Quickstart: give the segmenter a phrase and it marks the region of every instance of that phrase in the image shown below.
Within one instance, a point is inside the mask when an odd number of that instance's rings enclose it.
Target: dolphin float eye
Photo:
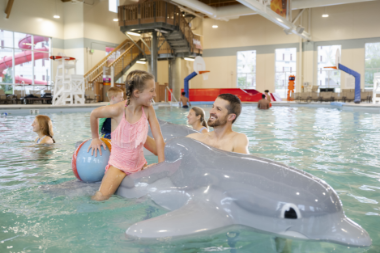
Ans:
[[[291,203],[287,203],[282,207],[280,217],[284,219],[298,219],[302,218],[301,213],[296,205]]]

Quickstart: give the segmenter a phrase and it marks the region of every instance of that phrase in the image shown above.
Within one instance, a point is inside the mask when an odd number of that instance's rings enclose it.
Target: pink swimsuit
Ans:
[[[112,148],[110,157],[109,162],[106,168],[106,172],[111,165],[125,172],[128,175],[140,171],[147,162],[144,156],[143,151],[143,146],[146,141],[148,132],[148,123],[143,107],[142,109],[142,115],[140,119],[135,123],[131,124],[126,120],[125,116],[125,112],[123,112],[123,117],[117,128],[111,133],[111,138]]]

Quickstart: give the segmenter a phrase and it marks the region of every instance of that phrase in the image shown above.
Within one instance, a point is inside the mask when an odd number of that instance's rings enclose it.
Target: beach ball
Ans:
[[[101,181],[105,173],[105,168],[107,165],[109,160],[111,149],[111,143],[109,139],[101,138],[101,140],[107,145],[106,150],[101,146],[102,151],[102,155],[99,154],[99,151],[97,151],[97,156],[91,155],[92,149],[88,152],[87,151],[91,143],[91,139],[87,140],[80,144],[74,153],[72,159],[72,169],[76,177],[80,180],[87,183],[92,183]]]

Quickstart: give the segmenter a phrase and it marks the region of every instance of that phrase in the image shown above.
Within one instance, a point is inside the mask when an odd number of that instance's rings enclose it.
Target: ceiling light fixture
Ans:
[[[141,36],[141,34],[134,32],[127,32],[127,34],[135,36]]]
[[[146,61],[136,61],[136,63],[141,64],[146,64]]]
[[[185,57],[184,60],[189,61],[196,61],[194,60],[196,59],[192,58]]]
[[[213,25],[212,28],[214,28],[214,29],[219,27],[217,26],[219,25]]]
[[[116,18],[114,19],[112,20],[116,22],[119,20]]]
[[[61,17],[58,15],[54,15],[53,18],[58,19]]]

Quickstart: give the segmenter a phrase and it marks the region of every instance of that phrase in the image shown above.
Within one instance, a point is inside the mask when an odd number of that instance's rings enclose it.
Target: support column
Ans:
[[[158,45],[157,31],[153,31],[152,34],[151,51],[151,63],[150,61],[151,67],[151,75],[152,73],[155,77],[157,82],[158,77],[157,76],[157,69],[158,53],[157,48],[158,50]]]
[[[177,100],[180,98],[180,94],[183,82],[183,80],[181,80],[181,59],[179,58],[172,58],[174,59],[170,59],[168,64],[169,66],[169,89],[171,89],[173,90],[173,94]]]

